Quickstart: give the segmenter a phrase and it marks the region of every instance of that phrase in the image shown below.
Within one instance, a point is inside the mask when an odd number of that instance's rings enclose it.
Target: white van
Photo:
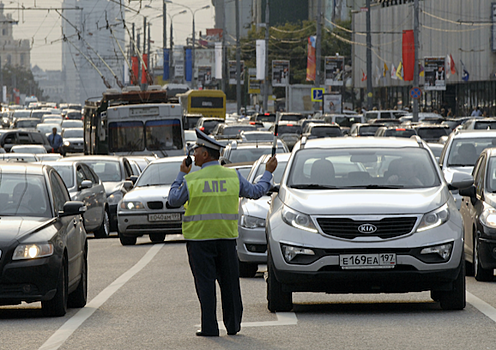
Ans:
[[[404,115],[406,115],[408,112],[401,110],[372,110],[370,111],[366,111],[364,114],[365,122],[368,122],[373,119],[397,119]]]

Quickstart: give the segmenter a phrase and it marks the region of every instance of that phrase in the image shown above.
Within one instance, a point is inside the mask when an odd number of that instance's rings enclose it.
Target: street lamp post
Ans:
[[[170,50],[169,65],[169,69],[170,79],[172,82],[173,74],[173,44],[174,46],[173,37],[173,20],[175,16],[182,14],[187,13],[186,9],[181,11],[173,15],[172,16],[168,14],[170,21]]]
[[[170,0],[164,0],[164,2],[180,6],[190,11],[192,15],[192,83],[193,89],[196,85],[194,80],[195,54],[195,46],[196,42],[195,38],[195,15],[197,11],[210,8],[211,7],[210,5],[206,5],[193,11],[191,8],[185,5],[177,3],[175,3]]]

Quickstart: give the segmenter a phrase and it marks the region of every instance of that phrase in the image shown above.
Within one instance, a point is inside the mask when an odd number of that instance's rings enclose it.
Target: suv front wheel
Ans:
[[[282,289],[282,284],[278,282],[275,276],[274,272],[275,268],[269,251],[268,255],[267,276],[267,293],[268,307],[269,311],[274,312],[285,312],[289,311],[293,308],[292,297],[292,292],[284,292]]]
[[[460,266],[460,270],[457,278],[453,283],[453,290],[445,292],[440,292],[437,296],[439,300],[441,308],[445,310],[461,310],[465,308],[466,304],[466,296],[465,273],[465,264],[462,258]]]

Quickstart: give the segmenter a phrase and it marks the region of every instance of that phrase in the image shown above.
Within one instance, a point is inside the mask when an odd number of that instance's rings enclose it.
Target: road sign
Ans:
[[[323,95],[325,92],[325,88],[312,88],[311,91],[311,101],[314,102],[322,102],[323,96]]]
[[[421,89],[418,87],[414,87],[410,90],[410,94],[413,99],[419,99],[421,97],[422,93]]]

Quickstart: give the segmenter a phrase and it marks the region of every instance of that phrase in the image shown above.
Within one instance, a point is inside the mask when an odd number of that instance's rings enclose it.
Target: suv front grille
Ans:
[[[378,237],[384,239],[396,237],[410,233],[415,225],[417,218],[415,217],[390,217],[379,220],[355,221],[355,220],[344,218],[317,218],[317,221],[320,227],[325,234],[341,238],[352,239],[359,237]],[[376,231],[371,233],[364,233],[359,231],[359,227],[363,225],[372,225],[376,227]]]

